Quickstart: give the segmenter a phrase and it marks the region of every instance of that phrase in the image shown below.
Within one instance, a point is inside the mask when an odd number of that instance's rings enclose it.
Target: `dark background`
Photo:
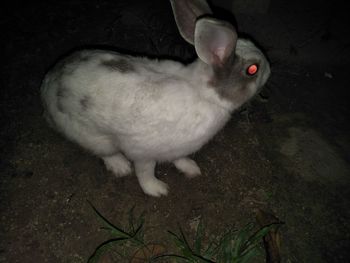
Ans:
[[[168,197],[157,199],[144,196],[134,178],[116,179],[106,172],[97,159],[70,143],[50,129],[43,120],[39,88],[45,72],[61,57],[73,50],[85,47],[106,47],[150,56],[173,58],[188,63],[195,57],[194,49],[181,38],[177,30],[168,1],[154,0],[144,1],[128,0],[114,1],[50,0],[46,1],[14,1],[1,3],[0,124],[0,209],[1,214],[0,251],[0,262],[47,262],[85,262],[106,235],[98,230],[99,224],[86,202],[90,200],[113,221],[123,223],[132,203],[140,210],[145,210],[151,240],[166,243],[160,230],[174,227],[180,223],[189,234],[200,216],[207,224],[206,232],[211,233],[232,224],[239,226],[254,219],[254,212],[258,207],[269,210],[286,223],[281,230],[284,262],[344,262],[349,259],[349,175],[350,146],[349,135],[349,62],[350,58],[349,13],[344,1],[288,1],[284,0],[258,1],[211,1],[215,14],[236,22],[240,33],[251,37],[263,48],[272,65],[272,75],[262,95],[234,115],[231,122],[205,147],[194,156],[203,172],[202,179],[184,180],[170,164],[160,164],[157,174],[169,184],[171,191]]]

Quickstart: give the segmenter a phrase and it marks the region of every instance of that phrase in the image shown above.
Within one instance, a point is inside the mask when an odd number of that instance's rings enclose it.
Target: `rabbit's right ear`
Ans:
[[[210,8],[205,0],[170,0],[174,15],[176,23],[182,37],[188,42],[194,46],[194,34],[198,17],[209,14],[213,14]]]
[[[198,20],[196,24],[195,33],[195,43],[194,43],[197,55],[204,62],[209,65],[217,67],[222,67],[230,56],[234,55],[234,53],[238,37],[235,29],[230,23],[220,20],[213,18],[205,17]]]

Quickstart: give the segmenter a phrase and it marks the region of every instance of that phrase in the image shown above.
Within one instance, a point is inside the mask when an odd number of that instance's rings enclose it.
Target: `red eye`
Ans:
[[[258,65],[257,64],[254,64],[250,65],[247,69],[247,74],[251,76],[255,75],[257,73],[258,69]]]

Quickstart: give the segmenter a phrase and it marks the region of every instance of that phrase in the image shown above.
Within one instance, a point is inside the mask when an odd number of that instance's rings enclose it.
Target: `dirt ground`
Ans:
[[[345,28],[341,8],[323,0],[317,5],[273,1],[267,14],[237,14],[239,29],[252,35],[265,48],[272,65],[272,76],[262,94],[235,114],[222,131],[193,157],[201,167],[203,176],[188,180],[170,164],[158,164],[156,174],[170,186],[169,196],[158,198],[146,196],[142,191],[135,176],[116,178],[105,169],[99,159],[91,155],[50,129],[43,119],[39,93],[40,82],[48,68],[62,55],[73,49],[91,45],[115,47],[149,55],[176,57],[188,62],[194,55],[193,48],[184,42],[178,35],[168,1],[47,1],[39,3],[13,4],[3,9],[1,18],[3,47],[1,71],[0,132],[0,262],[86,262],[96,247],[108,237],[87,201],[91,202],[103,215],[116,224],[125,225],[129,211],[134,205],[136,214],[145,213],[146,240],[169,247],[167,230],[177,232],[179,223],[188,235],[193,235],[196,224],[200,218],[206,226],[206,233],[216,235],[231,226],[239,228],[250,222],[255,222],[255,210],[260,208],[271,212],[286,224],[281,227],[282,245],[282,262],[348,262],[350,258],[350,143],[348,70],[345,66],[349,60],[349,35],[344,36]],[[265,258],[261,257],[256,260],[262,263]]]

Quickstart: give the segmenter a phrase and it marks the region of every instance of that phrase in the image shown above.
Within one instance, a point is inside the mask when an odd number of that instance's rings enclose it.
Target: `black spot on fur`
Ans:
[[[135,70],[134,66],[124,59],[120,59],[116,60],[117,59],[112,59],[110,60],[102,61],[101,64],[110,70],[114,71],[118,71],[122,73],[126,73],[135,71]]]
[[[92,101],[91,103],[91,98],[87,96],[85,96],[81,99],[79,100],[81,101],[79,101],[82,108],[82,109],[86,111],[87,110],[91,107]]]

